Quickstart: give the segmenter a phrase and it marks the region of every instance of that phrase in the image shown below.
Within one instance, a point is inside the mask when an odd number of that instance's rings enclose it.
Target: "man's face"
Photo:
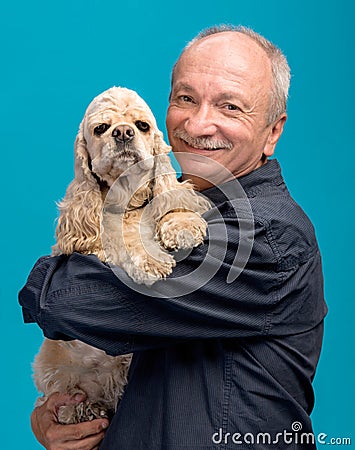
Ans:
[[[227,169],[233,177],[239,177],[250,172],[263,164],[266,156],[271,156],[277,141],[282,131],[285,115],[273,124],[267,124],[267,117],[270,101],[272,82],[271,64],[268,57],[262,48],[248,36],[234,32],[223,32],[205,38],[197,42],[184,52],[177,65],[173,82],[170,103],[167,115],[167,126],[169,139],[186,179],[190,177],[201,190],[212,185],[219,164]],[[219,163],[213,164],[211,159]]]

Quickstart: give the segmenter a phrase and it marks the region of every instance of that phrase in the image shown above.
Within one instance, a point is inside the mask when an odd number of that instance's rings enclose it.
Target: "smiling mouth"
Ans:
[[[185,145],[186,146],[195,151],[198,151],[211,152],[225,149],[227,147],[208,146],[208,147],[200,145],[192,145],[190,144],[186,141],[182,139],[180,139]]]
[[[233,144],[229,141],[225,139],[220,139],[216,137],[208,136],[202,137],[194,137],[190,136],[187,132],[183,130],[178,129],[173,132],[173,136],[181,141],[183,145],[195,152],[207,152],[223,150],[230,150],[233,148]]]

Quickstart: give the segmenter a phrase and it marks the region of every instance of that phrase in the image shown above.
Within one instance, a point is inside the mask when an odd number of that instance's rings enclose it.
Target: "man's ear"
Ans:
[[[276,145],[283,131],[284,125],[286,121],[287,117],[286,113],[284,113],[272,124],[266,144],[264,148],[264,152],[263,152],[265,156],[269,157],[273,155]]]

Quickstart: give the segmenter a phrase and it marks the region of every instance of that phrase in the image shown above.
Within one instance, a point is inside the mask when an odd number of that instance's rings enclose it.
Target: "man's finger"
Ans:
[[[108,427],[109,423],[106,419],[96,419],[95,420],[84,422],[78,424],[60,425],[59,424],[53,427],[53,433],[56,432],[61,437],[63,441],[69,441],[80,440],[97,435],[103,432]]]
[[[92,450],[98,447],[104,437],[105,431],[101,425],[102,420],[98,419],[99,424],[95,424],[95,427],[90,426],[92,422],[85,422],[81,424],[69,425],[62,425],[52,426],[48,431],[46,437],[47,442],[54,444],[64,450]]]
[[[54,393],[48,399],[46,403],[47,404],[47,408],[53,410],[53,411],[57,410],[61,406],[77,404],[84,401],[87,397],[83,394],[78,394],[80,393],[73,395],[74,396],[68,394]]]

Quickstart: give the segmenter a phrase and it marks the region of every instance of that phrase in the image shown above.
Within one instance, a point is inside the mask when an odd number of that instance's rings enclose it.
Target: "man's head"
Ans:
[[[207,179],[213,179],[216,165],[210,163],[211,159],[227,168],[235,178],[248,173],[263,164],[267,157],[272,155],[276,144],[282,132],[286,116],[286,104],[290,75],[288,64],[281,52],[268,41],[251,30],[240,27],[234,28],[220,27],[207,30],[199,35],[187,45],[173,69],[171,95],[167,118],[169,140],[187,178],[192,178],[201,190],[212,184]],[[204,163],[199,158],[192,156],[197,154],[208,157]],[[186,154],[182,159],[178,152]],[[193,154],[186,157],[187,152]]]

